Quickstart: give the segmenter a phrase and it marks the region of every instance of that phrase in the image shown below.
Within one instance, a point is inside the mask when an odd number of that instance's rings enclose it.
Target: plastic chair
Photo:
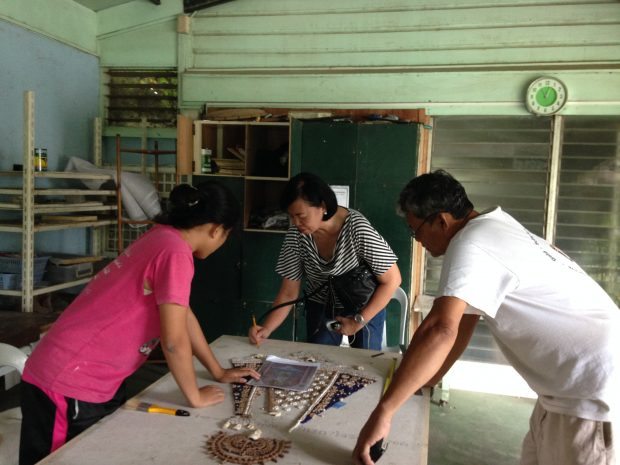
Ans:
[[[390,301],[395,300],[400,304],[400,315],[399,338],[399,344],[396,346],[387,346],[387,342],[386,325],[384,325],[382,341],[382,350],[392,352],[397,352],[404,353],[408,344],[407,337],[407,325],[409,310],[409,301],[406,293],[402,288],[398,287],[395,291]]]
[[[0,463],[8,465],[18,464],[18,455],[20,431],[22,419],[20,407],[16,407],[5,411],[0,412]],[[26,353],[11,345],[0,342],[0,367],[5,366],[11,367],[18,371],[21,377],[27,357]]]
[[[26,360],[27,360],[27,355],[19,349],[11,345],[3,343],[0,343],[0,366],[9,366],[15,368],[21,375],[23,372]]]

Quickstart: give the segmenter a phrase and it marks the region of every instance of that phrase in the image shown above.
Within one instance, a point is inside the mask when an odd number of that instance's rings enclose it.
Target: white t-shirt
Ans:
[[[529,232],[512,217],[498,207],[472,219],[453,237],[445,254],[441,275],[438,296],[453,296],[468,302],[468,313],[481,313],[506,358],[538,394],[542,406],[549,411],[597,421],[607,421],[618,417],[620,390],[620,310],[604,290],[573,261],[539,237]]]

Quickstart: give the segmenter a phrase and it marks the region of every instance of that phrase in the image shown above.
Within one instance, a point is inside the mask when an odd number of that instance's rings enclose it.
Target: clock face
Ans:
[[[526,96],[526,106],[529,111],[537,115],[551,115],[562,109],[567,99],[567,94],[566,89],[563,83],[557,79],[548,77],[541,77],[532,82],[528,88]]]

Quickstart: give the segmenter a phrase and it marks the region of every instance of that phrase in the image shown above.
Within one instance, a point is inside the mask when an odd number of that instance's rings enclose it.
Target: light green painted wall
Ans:
[[[133,28],[126,32],[115,33],[99,40],[100,62],[102,67],[149,68],[173,68],[177,66],[177,44],[176,19],[170,20],[139,28]]]
[[[197,12],[191,18],[192,34],[176,34],[177,16],[182,13],[182,0],[163,0],[160,6],[140,0],[95,13],[69,0],[1,0],[0,16],[100,56],[101,67],[179,67],[181,108],[196,108],[206,102],[213,106],[250,106],[373,108],[424,108],[432,115],[465,114],[527,114],[523,104],[526,85],[540,75],[556,76],[568,85],[569,98],[563,114],[620,114],[620,3],[616,0],[545,0],[311,0],[236,0]]]
[[[0,0],[0,18],[42,34],[48,37],[101,57],[101,66],[134,67],[175,67],[177,63],[177,41],[176,26],[177,16],[183,12],[183,0],[163,0],[159,6],[144,0],[138,0],[103,10],[97,13],[71,0]]]
[[[524,94],[529,82],[542,75],[556,76],[568,85],[569,100],[563,114],[620,114],[620,2],[585,0],[569,3],[558,0],[541,2],[532,0],[348,0],[260,0],[237,0],[198,12],[192,19],[192,34],[182,40],[181,93],[184,105],[191,106],[207,101],[212,105],[266,105],[304,107],[424,108],[431,114],[525,114]]]
[[[97,15],[92,11],[70,0],[1,0],[0,5],[0,18],[44,35],[92,54],[96,54],[97,50],[96,32],[97,28]]]
[[[98,34],[99,38],[105,38],[110,35],[129,31],[133,29],[140,28],[170,20],[183,12],[183,0],[161,0],[161,5],[155,5],[149,1],[141,0],[134,0],[134,1],[115,7],[103,10],[98,13]]]
[[[142,0],[129,3],[104,10],[98,13],[98,32],[99,50],[102,67],[177,67],[177,16],[183,12],[183,0],[163,0],[159,6]]]

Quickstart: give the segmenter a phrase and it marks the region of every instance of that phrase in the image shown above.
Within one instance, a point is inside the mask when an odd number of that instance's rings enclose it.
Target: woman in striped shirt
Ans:
[[[281,206],[290,216],[292,223],[285,237],[275,271],[282,277],[281,286],[272,306],[297,299],[305,278],[306,293],[310,296],[306,303],[307,340],[314,343],[333,345],[341,345],[343,335],[348,335],[351,347],[380,350],[386,313],[385,308],[395,290],[401,284],[401,275],[396,263],[397,258],[385,240],[359,211],[338,206],[334,192],[322,179],[312,173],[300,173],[288,181],[282,196]],[[355,314],[343,307],[337,299],[334,305],[326,305],[328,298],[327,285],[314,294],[331,276],[341,275],[366,262],[376,277],[379,284],[367,305]],[[293,305],[286,305],[269,313],[262,325],[256,325],[249,329],[249,341],[259,344],[283,323]],[[336,320],[340,323],[339,329],[327,328],[327,321]]]

